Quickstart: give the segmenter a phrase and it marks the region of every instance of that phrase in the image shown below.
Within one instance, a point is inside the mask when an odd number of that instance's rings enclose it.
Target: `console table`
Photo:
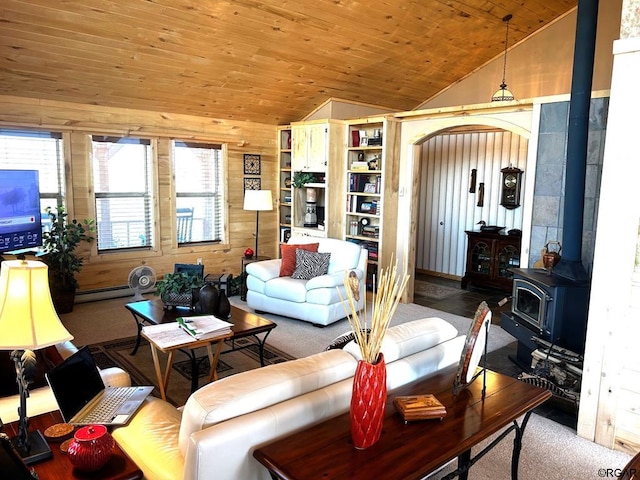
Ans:
[[[510,477],[517,479],[519,457],[523,433],[532,410],[552,396],[550,392],[502,374],[487,371],[487,395],[482,399],[482,375],[467,389],[454,396],[452,390],[456,367],[444,370],[433,376],[396,389],[388,397],[381,439],[373,446],[365,450],[357,450],[351,442],[349,414],[344,414],[258,448],[252,455],[268,469],[274,479],[293,480],[336,479],[367,479],[380,478],[383,471],[385,478],[402,479],[420,479],[458,457],[458,470],[449,475],[466,479],[469,468],[500,441],[514,431],[515,436]],[[398,395],[424,394],[432,393],[446,406],[447,414],[443,420],[429,420],[405,424],[393,405],[393,398]],[[471,448],[498,431],[511,425],[490,444],[471,459]]]
[[[82,479],[105,480],[138,480],[143,478],[143,473],[138,467],[121,449],[116,442],[112,455],[106,465],[94,472],[87,473],[79,471],[73,467],[66,454],[60,450],[60,443],[48,442],[53,454],[52,458],[30,465],[36,472],[40,480],[59,479]],[[59,411],[55,411],[29,418],[29,430],[38,429],[43,432],[50,426],[63,421]],[[17,421],[7,425],[6,433],[10,436],[17,435],[18,428]]]

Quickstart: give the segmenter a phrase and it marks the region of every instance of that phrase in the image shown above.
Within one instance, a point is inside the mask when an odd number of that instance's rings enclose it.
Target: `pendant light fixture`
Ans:
[[[502,82],[499,88],[493,95],[491,99],[492,102],[499,101],[513,101],[515,98],[512,92],[507,89],[506,78],[507,53],[508,45],[509,22],[512,18],[512,14],[509,14],[503,17],[502,21],[506,23],[506,28],[505,45],[504,54],[503,71]]]

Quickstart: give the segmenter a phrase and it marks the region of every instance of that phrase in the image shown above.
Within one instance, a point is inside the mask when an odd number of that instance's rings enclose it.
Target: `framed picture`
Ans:
[[[372,213],[373,207],[373,206],[372,202],[363,202],[360,207],[360,212],[363,213]]]
[[[364,136],[366,137],[360,137],[360,145],[358,146],[367,146],[368,144],[368,137]]]
[[[244,175],[261,175],[261,159],[260,155],[256,154],[243,154],[244,164]]]
[[[364,191],[366,193],[376,193],[376,184],[374,183],[365,183],[363,192]]]
[[[249,178],[245,177],[244,180],[244,190],[261,190],[261,179],[259,178]]]

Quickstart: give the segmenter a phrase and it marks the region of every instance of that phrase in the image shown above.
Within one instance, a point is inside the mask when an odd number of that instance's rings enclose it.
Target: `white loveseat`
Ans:
[[[269,479],[269,473],[252,456],[252,452],[260,445],[348,411],[351,396],[352,380],[359,356],[357,347],[351,343],[340,349],[332,349],[307,357],[233,375],[202,387],[191,395],[182,410],[156,398],[149,398],[127,426],[115,429],[113,434],[118,443],[143,471],[147,480],[194,480],[198,479],[235,480]],[[387,370],[387,384],[389,391],[416,379],[428,376],[459,361],[465,336],[458,336],[453,326],[439,318],[426,318],[390,328],[382,346]]]
[[[52,391],[48,385],[29,390],[29,396],[27,400],[27,416],[30,417],[53,411],[58,410],[58,405]],[[20,402],[19,394],[8,396],[0,397],[0,418],[3,422],[8,423],[18,420],[18,414],[17,410]],[[117,367],[113,367],[100,370],[100,374],[106,386],[116,386],[118,387],[131,385],[130,377],[128,373]],[[77,347],[69,341],[54,346],[63,360],[77,351]]]
[[[247,265],[247,305],[257,311],[277,314],[309,322],[321,326],[326,326],[345,317],[345,309],[340,297],[346,298],[344,283],[345,272],[354,271],[360,280],[361,290],[359,308],[363,308],[365,295],[365,284],[367,251],[354,243],[336,239],[308,237],[292,237],[287,244],[305,244],[318,243],[318,252],[331,254],[327,273],[308,280],[296,279],[289,276],[280,276],[282,259],[278,259],[256,262]]]

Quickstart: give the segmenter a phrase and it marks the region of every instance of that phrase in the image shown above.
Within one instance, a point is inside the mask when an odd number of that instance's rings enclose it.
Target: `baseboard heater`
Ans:
[[[127,285],[120,286],[116,286],[103,289],[88,290],[79,292],[76,294],[75,303],[81,303],[125,297],[131,296],[133,298],[134,294],[133,290]],[[141,291],[143,294],[152,293],[155,291],[155,287],[153,288]]]

